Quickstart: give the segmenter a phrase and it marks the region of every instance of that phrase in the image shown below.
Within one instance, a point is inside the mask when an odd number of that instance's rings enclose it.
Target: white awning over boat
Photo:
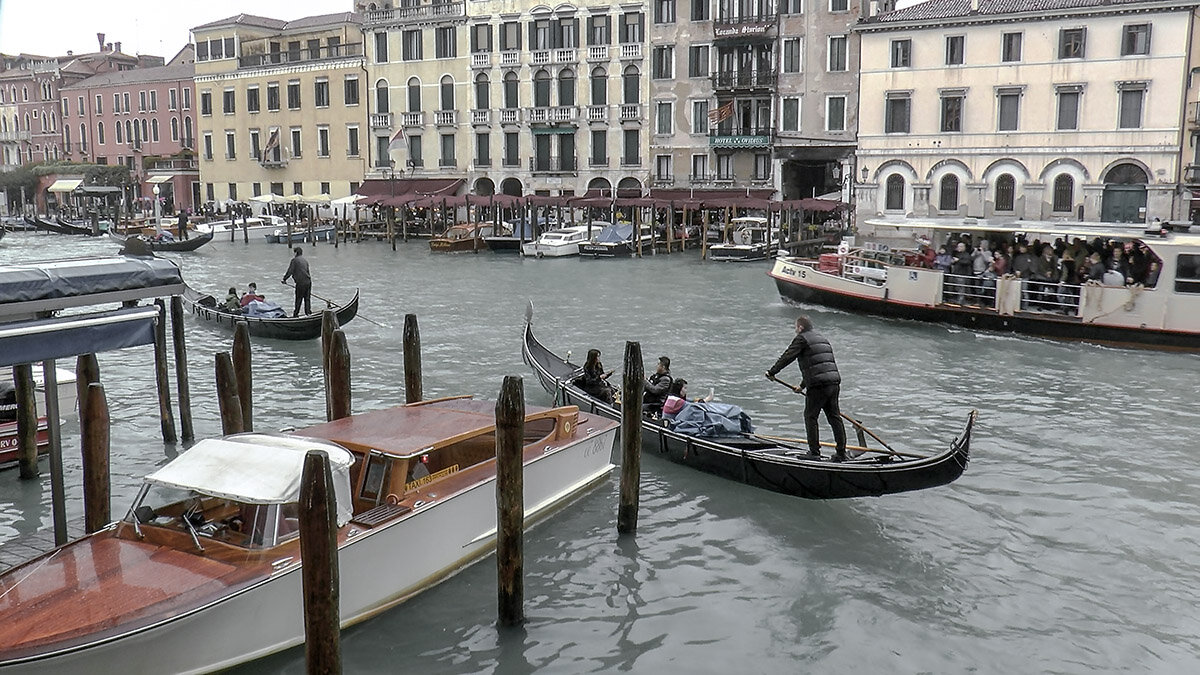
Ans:
[[[337,522],[339,526],[348,522],[352,514],[351,492],[349,474],[354,457],[348,450],[326,441],[296,436],[279,436],[250,433],[201,441],[162,468],[146,477],[146,483],[195,491],[203,494],[251,504],[281,504],[299,501],[305,455],[310,450],[322,451],[329,457],[337,505]]]
[[[74,190],[82,183],[82,179],[57,179],[48,189],[49,192],[70,192]]]

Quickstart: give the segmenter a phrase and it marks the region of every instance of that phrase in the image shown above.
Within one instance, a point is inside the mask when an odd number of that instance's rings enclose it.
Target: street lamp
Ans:
[[[152,190],[154,201],[154,217],[155,221],[156,235],[162,235],[162,229],[159,210],[160,206],[159,201],[160,188],[158,184],[154,184]]]

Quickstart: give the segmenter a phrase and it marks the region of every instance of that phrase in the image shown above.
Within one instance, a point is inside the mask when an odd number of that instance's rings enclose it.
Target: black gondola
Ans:
[[[691,436],[673,431],[661,421],[642,418],[643,449],[678,463],[724,478],[771,491],[808,499],[829,499],[885,495],[945,485],[960,477],[968,464],[970,440],[976,412],[971,410],[964,431],[942,452],[929,456],[890,453],[886,450],[864,453],[857,458],[838,463],[808,458],[803,443],[789,444],[752,434],[715,438]],[[543,387],[555,396],[556,403],[576,405],[582,410],[620,421],[620,409],[592,397],[569,382],[580,368],[551,352],[536,339],[532,330],[530,309],[524,333],[523,359],[532,367]],[[859,444],[865,446],[864,429],[859,425]]]
[[[59,224],[36,216],[31,218],[27,216],[25,219],[26,223],[39,230],[51,232],[59,234],[82,234],[84,233],[73,231]]]
[[[211,295],[200,293],[188,287],[182,296],[184,303],[190,307],[193,314],[205,321],[210,322],[233,329],[238,321],[246,321],[252,336],[285,340],[309,340],[321,336],[321,312],[294,318],[289,317],[273,318],[248,316],[219,310],[215,298]],[[359,293],[356,288],[353,298],[343,306],[332,305],[339,326],[344,326],[356,316],[359,302]]]
[[[169,241],[157,241],[152,238],[139,235],[122,235],[109,231],[109,237],[123,246],[122,254],[129,249],[129,239],[139,239],[150,250],[156,252],[186,252],[193,251],[210,242],[214,236],[212,232],[201,234],[185,239],[173,239]]]
[[[58,225],[66,230],[68,234],[73,234],[89,236],[99,236],[104,233],[105,229],[98,229],[94,231],[90,222],[86,221],[72,221],[59,216],[54,220]]]

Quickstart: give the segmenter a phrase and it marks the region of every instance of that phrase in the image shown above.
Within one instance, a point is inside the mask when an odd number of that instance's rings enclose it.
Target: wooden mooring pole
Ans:
[[[339,329],[334,331],[331,344],[329,359],[329,392],[327,397],[330,401],[331,410],[329,420],[335,420],[350,416],[351,412],[351,358],[344,332]]]
[[[323,451],[311,450],[306,454],[302,476],[299,519],[304,601],[305,653],[308,673],[326,675],[341,672],[340,631],[340,588],[337,544],[336,504],[329,458]]]
[[[498,621],[501,626],[516,626],[524,622],[523,601],[523,529],[524,517],[523,494],[523,450],[525,409],[522,378],[515,376],[505,376],[496,406],[496,471],[497,533]]]
[[[100,372],[96,354],[82,354],[77,357],[75,370],[76,378],[76,389],[78,405],[82,416],[82,407],[87,395],[90,384],[100,382]]]
[[[217,394],[223,435],[228,435],[244,431],[244,425],[232,360],[228,352],[220,352],[215,355],[215,363]]]
[[[170,309],[178,396],[179,402],[181,438],[184,442],[194,440],[194,433],[190,400],[190,387],[188,374],[184,326],[184,314],[181,296],[172,296]]]
[[[54,532],[56,545],[66,544],[68,536],[65,499],[65,491],[61,439],[60,415],[58,395],[57,368],[54,358],[42,361],[45,392],[45,410],[48,426],[50,475]]]
[[[322,364],[326,409],[326,420],[332,420],[332,402],[330,396],[330,363],[333,334],[338,328],[335,312],[331,309],[324,309],[321,314],[321,336]]]
[[[170,395],[166,345],[166,309],[164,301],[160,298],[154,301],[159,313],[155,323],[154,342],[156,385],[158,397],[162,435],[164,442],[173,443],[177,441]]]
[[[641,405],[644,387],[644,370],[639,342],[630,341],[626,343],[623,377],[621,431],[622,460],[619,492],[618,533],[630,533],[636,530],[637,524],[639,497],[641,434]]]
[[[238,321],[235,326],[231,357],[242,421],[241,426],[243,431],[253,431],[252,358],[249,327],[247,321]]]
[[[414,403],[422,400],[422,371],[420,349],[420,334],[416,314],[405,314],[403,333],[403,359],[406,403]]]
[[[38,421],[36,402],[36,389],[31,364],[19,364],[13,366],[13,371],[17,408],[17,419],[19,478],[24,479],[33,479],[39,476],[37,445],[36,441]]]
[[[110,416],[103,385],[98,382],[90,383],[80,401],[80,409],[85,532],[90,534],[106,527],[111,521],[110,476]]]

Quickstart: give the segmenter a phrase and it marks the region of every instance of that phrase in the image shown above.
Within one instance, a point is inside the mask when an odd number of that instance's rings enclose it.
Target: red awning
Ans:
[[[462,178],[398,178],[393,179],[370,179],[365,181],[358,187],[356,194],[368,196],[384,197],[390,199],[393,195],[398,197],[405,194],[418,195],[455,195],[465,182]]]

